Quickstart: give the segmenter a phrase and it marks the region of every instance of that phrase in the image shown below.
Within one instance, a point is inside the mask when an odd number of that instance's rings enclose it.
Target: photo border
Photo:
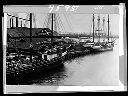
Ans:
[[[24,12],[25,13],[26,8],[24,4],[22,7],[15,8],[22,5],[15,5],[3,6],[3,10],[4,16],[2,19],[3,23],[2,24],[3,26],[1,27],[4,27],[2,31],[3,37],[3,80],[4,92],[5,94],[10,93],[10,94],[14,92],[15,93],[14,91],[17,91],[19,93],[25,93],[23,92],[32,93],[37,92],[41,93],[46,92],[51,92],[60,91],[58,92],[65,91],[80,91],[84,92],[93,91],[93,92],[98,91],[126,91],[127,85],[127,62],[126,64],[127,56],[127,52],[126,29],[126,11],[125,4],[123,3],[118,4],[120,5],[101,5],[104,6],[108,6],[108,8],[109,10],[105,11],[102,9],[96,10],[93,8],[98,8],[96,7],[100,5],[85,5],[85,7],[86,6],[93,6],[91,10],[90,8],[91,11],[87,11],[87,12],[94,13],[101,13],[101,15],[103,11],[103,13],[116,14],[120,14],[119,32],[119,39],[120,43],[119,50],[119,77],[120,81],[119,82],[119,86],[44,86],[26,85],[6,85],[6,80],[5,76],[6,70],[6,47],[7,35],[6,37],[7,32],[7,28],[6,19],[7,21],[6,14],[7,12]],[[26,13],[34,11],[33,12],[39,8],[42,8],[42,6],[49,7],[46,5],[41,5],[34,7],[34,8],[38,8],[34,10],[33,11],[33,7],[35,5],[25,5],[28,6],[29,7]],[[79,11],[75,12],[73,13],[83,13]],[[111,10],[113,7],[113,11],[112,9],[109,13],[110,8]],[[22,9],[22,10],[23,11],[20,11],[20,8]],[[79,6],[84,6],[82,5],[81,5]],[[39,11],[38,11],[36,12],[41,12]],[[48,11],[47,11],[45,12],[50,12]],[[24,8],[24,11],[23,9],[22,8]],[[84,11],[86,11],[85,9]],[[115,13],[112,13],[113,12]]]

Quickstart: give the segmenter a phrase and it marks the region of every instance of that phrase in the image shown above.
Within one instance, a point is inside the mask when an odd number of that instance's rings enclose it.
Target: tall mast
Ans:
[[[110,37],[112,43],[112,36],[110,31]]]
[[[56,20],[56,14],[54,14],[54,30],[57,31]]]
[[[103,17],[103,29],[104,35],[103,34],[104,38],[105,41],[105,35],[104,37],[105,33],[105,27],[104,29],[105,25],[105,17]]]
[[[51,24],[52,22],[51,27],[51,31],[52,29],[51,36],[51,49],[52,51],[53,39],[53,25],[54,27],[53,22],[54,14],[52,13],[51,17],[52,15],[52,20]]]
[[[100,29],[99,27],[100,25],[100,17],[99,15],[97,21],[98,19],[98,31],[97,29],[99,37],[99,42],[100,40],[100,31],[99,33]]]
[[[108,43],[109,41],[109,21],[110,23],[109,18],[109,13],[108,16]]]
[[[94,13],[93,16],[93,43],[94,41],[94,25],[95,27],[94,22]]]
[[[30,13],[30,62],[32,62],[32,13]]]

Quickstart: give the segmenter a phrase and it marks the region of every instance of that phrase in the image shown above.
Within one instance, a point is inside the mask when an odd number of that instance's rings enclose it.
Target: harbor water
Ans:
[[[119,62],[119,47],[118,38],[115,43],[115,45],[112,51],[108,51],[100,53],[93,54],[89,54],[85,56],[81,57],[78,57],[74,59],[65,61],[64,64],[64,66],[54,69],[56,70],[51,70],[47,72],[44,74],[42,73],[35,77],[29,79],[19,84],[41,85],[50,86],[62,86],[67,85],[67,86],[71,85],[86,86],[111,86],[118,85],[119,81],[119,66],[118,68]]]

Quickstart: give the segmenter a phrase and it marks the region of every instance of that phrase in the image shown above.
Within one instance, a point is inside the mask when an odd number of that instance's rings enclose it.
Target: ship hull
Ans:
[[[59,67],[63,66],[62,59],[63,58],[55,58],[49,61],[43,62],[41,63],[43,64],[39,63],[41,64],[36,64],[35,62],[35,66],[29,66],[25,68],[22,70],[20,69],[16,71],[12,72],[11,71],[8,75],[7,73],[6,76],[7,83],[11,82],[15,82],[13,81],[18,82],[20,80],[24,80],[30,77],[33,77],[39,74],[39,73],[43,73],[41,74],[48,72],[50,69],[50,71],[56,69],[58,67]]]
[[[91,48],[91,52],[99,52],[112,51],[113,49],[113,47],[108,47],[106,48],[96,48],[98,49]]]

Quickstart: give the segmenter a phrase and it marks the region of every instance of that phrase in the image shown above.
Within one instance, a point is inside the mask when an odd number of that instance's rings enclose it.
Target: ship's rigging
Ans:
[[[108,22],[110,22],[109,18],[109,14],[106,16],[108,17],[107,24],[107,28],[106,25],[106,21],[104,16],[101,23],[101,19],[100,15],[98,15],[97,20],[97,25],[96,23],[95,16],[93,13],[92,26],[92,36],[93,38],[92,42],[95,42],[95,37],[98,37],[98,42],[102,42],[101,37],[103,38],[103,42],[106,42],[106,39],[105,39],[107,36],[107,42],[110,42],[110,37],[111,39],[111,43],[112,41],[112,37],[110,31],[110,23]]]

